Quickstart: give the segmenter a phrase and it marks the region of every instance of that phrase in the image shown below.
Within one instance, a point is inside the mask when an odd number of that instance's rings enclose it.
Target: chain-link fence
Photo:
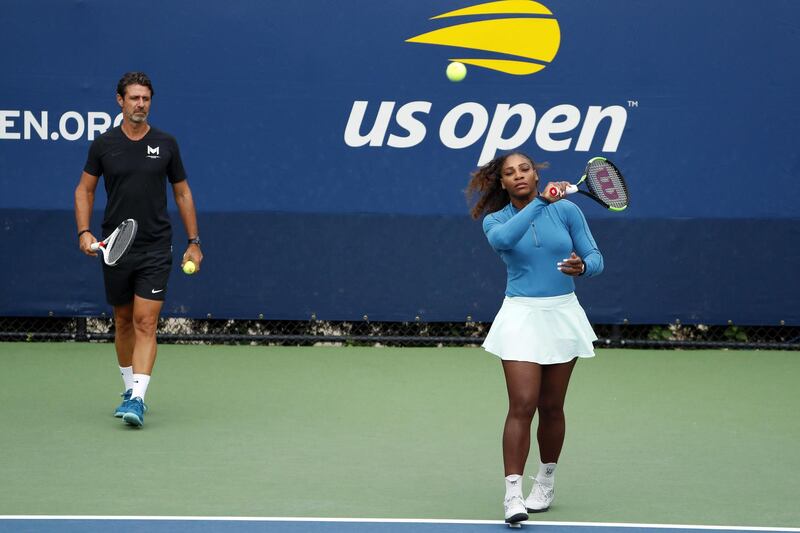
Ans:
[[[359,321],[325,321],[313,319],[300,321],[162,318],[158,325],[159,342],[181,343],[288,345],[315,345],[320,344],[410,346],[448,346],[481,345],[491,323],[469,321],[461,322],[373,322],[366,319]],[[707,348],[800,350],[800,327],[783,325],[771,326],[745,326],[730,324],[721,326],[687,325],[677,322],[665,325],[594,324],[599,346],[649,348]],[[106,316],[94,317],[0,317],[0,341],[111,341],[114,334],[113,320]]]

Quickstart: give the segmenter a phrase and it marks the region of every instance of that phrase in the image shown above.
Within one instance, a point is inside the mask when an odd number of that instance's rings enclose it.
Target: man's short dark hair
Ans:
[[[129,72],[124,74],[117,84],[117,93],[124,99],[127,86],[132,85],[140,85],[149,88],[152,97],[154,93],[150,78],[144,72]]]

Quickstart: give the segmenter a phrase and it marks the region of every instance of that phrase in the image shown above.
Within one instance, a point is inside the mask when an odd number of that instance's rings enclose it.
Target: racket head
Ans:
[[[104,262],[109,266],[115,266],[129,250],[133,243],[138,229],[138,223],[133,219],[127,219],[120,224],[104,242],[100,247],[103,254]]]
[[[604,206],[613,211],[623,211],[629,206],[629,192],[624,178],[618,168],[610,161],[603,157],[596,157],[589,160],[584,174],[579,182],[585,181],[588,189]]]

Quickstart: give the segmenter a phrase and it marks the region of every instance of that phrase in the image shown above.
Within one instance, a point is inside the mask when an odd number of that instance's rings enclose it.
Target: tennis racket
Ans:
[[[127,219],[120,224],[111,234],[102,241],[90,244],[90,250],[102,252],[104,262],[109,266],[115,266],[129,250],[134,241],[137,232],[138,224],[134,219]]]
[[[595,157],[588,161],[584,174],[577,183],[568,185],[565,191],[567,194],[580,193],[591,198],[609,210],[619,212],[627,208],[629,204],[629,193],[624,179],[618,168],[610,161],[602,157]],[[549,191],[551,196],[557,196],[558,190],[552,186]],[[581,190],[578,186],[584,182],[588,190]]]

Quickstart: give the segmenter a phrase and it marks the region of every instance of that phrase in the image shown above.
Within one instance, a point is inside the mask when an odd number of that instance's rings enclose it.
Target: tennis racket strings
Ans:
[[[121,224],[115,236],[107,243],[106,247],[108,256],[107,263],[114,266],[128,250],[132,244],[135,238],[137,230],[137,223],[133,220],[127,220]]]
[[[596,158],[590,162],[587,168],[587,174],[586,178],[587,184],[591,192],[613,209],[624,209],[629,203],[629,194],[624,180],[618,170],[606,160],[602,158]]]

